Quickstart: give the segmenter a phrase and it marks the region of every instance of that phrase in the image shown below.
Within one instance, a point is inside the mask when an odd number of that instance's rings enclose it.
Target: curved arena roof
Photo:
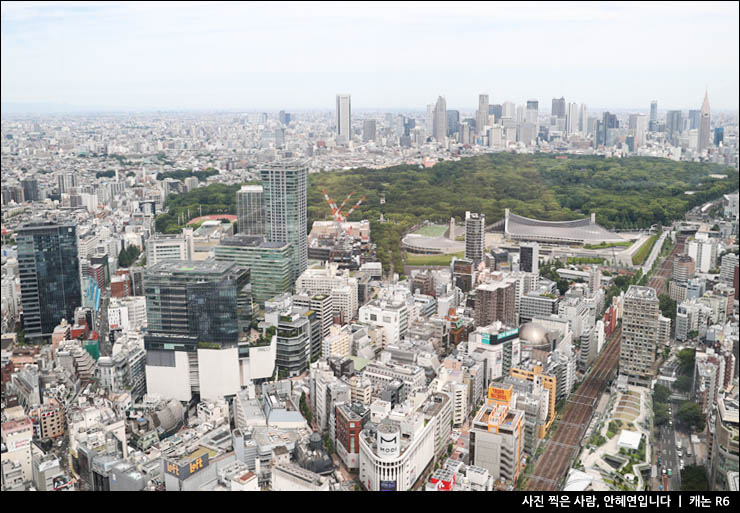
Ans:
[[[504,230],[507,237],[512,239],[553,243],[576,243],[581,244],[599,242],[621,242],[625,240],[617,234],[609,231],[595,223],[595,215],[592,214],[591,218],[586,218],[568,221],[542,221],[528,218],[507,212],[505,220]]]

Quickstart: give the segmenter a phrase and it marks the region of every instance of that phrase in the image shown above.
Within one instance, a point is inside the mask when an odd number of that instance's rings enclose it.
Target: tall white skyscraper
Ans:
[[[588,130],[588,110],[586,104],[581,104],[579,114],[579,129],[580,133],[585,135]]]
[[[435,104],[427,104],[427,115],[425,119],[425,132],[427,136],[431,136],[433,132],[434,120]]]
[[[644,114],[631,114],[629,117],[629,127],[630,131],[634,137],[635,147],[638,147],[644,144],[645,139],[648,128],[648,117]]]
[[[701,108],[699,128],[698,152],[701,152],[711,144],[711,115],[708,97],[708,91],[707,91]]]
[[[477,134],[481,136],[485,135],[485,126],[488,125],[489,98],[489,94],[479,94],[479,102],[477,114],[476,119],[476,128]]]
[[[579,131],[579,118],[578,105],[575,103],[568,103],[566,114],[566,134],[569,135],[573,134]]]
[[[446,102],[444,97],[440,96],[436,103],[433,114],[433,130],[432,135],[438,142],[444,144],[446,141],[447,125]]]
[[[345,144],[351,141],[351,95],[347,94],[336,94],[336,112],[337,134],[337,141],[340,143]]]
[[[516,117],[516,106],[513,102],[507,101],[502,104],[502,118],[505,117],[512,118],[512,119]]]

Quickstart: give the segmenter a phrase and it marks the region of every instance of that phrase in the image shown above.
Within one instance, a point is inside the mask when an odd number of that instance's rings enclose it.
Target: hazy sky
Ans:
[[[423,108],[440,94],[446,96],[448,109],[475,110],[479,93],[489,93],[492,103],[538,99],[542,110],[549,110],[553,96],[597,107],[648,109],[650,100],[658,99],[660,109],[700,107],[707,86],[712,109],[738,109],[739,14],[737,2],[641,3],[512,3],[416,2],[407,4],[347,3],[77,2],[2,2],[1,43],[2,101],[65,104],[126,109],[334,109],[335,93],[351,93],[353,109]]]

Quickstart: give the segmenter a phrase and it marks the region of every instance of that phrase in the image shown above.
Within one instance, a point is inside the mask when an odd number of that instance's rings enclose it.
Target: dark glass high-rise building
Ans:
[[[31,202],[39,200],[39,192],[38,181],[34,179],[26,179],[21,181],[21,185],[23,189],[24,197],[25,201]]]
[[[683,118],[681,110],[671,110],[666,113],[666,137],[674,146],[678,145],[679,136],[682,130]]]
[[[552,105],[551,114],[553,117],[564,118],[566,117],[566,106],[564,97],[558,98],[560,99],[554,98],[552,100]]]
[[[447,122],[447,136],[451,136],[459,131],[460,113],[456,110],[446,110]]]
[[[724,136],[724,127],[719,127],[714,130],[714,145],[718,147],[720,143],[723,142]]]
[[[522,243],[520,246],[520,270],[529,273],[539,273],[539,244],[535,242],[533,243]]]
[[[603,115],[603,119],[599,126],[599,140],[600,144],[607,145],[607,130],[617,128],[619,128],[619,123],[616,115],[606,111]]]
[[[145,268],[144,277],[144,292],[147,304],[148,339],[156,339],[159,335],[189,337],[198,341],[223,347],[236,345],[241,332],[247,330],[251,322],[251,291],[248,286],[250,270],[235,263],[211,260],[199,261],[174,261],[166,260]],[[166,347],[147,347],[147,349],[169,349]]]
[[[698,129],[700,121],[701,111],[694,109],[690,109],[688,114],[689,124],[689,129]]]
[[[73,323],[74,311],[82,303],[76,224],[58,224],[50,222],[31,222],[21,227],[17,232],[18,260],[21,289],[21,302],[23,310],[24,331],[27,338],[36,339],[50,337],[54,329],[63,317]]]
[[[502,118],[503,111],[502,104],[492,104],[494,105],[489,105],[489,114],[495,115],[494,116],[494,122],[499,123],[500,123],[500,119]]]

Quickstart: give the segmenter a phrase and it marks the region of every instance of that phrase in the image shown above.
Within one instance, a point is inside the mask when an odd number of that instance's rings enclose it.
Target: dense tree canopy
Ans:
[[[680,421],[692,427],[698,431],[703,431],[705,424],[705,418],[702,412],[702,409],[700,404],[690,401],[685,401],[680,406],[676,415]]]
[[[677,354],[677,358],[679,362],[679,372],[683,375],[692,376],[693,374],[695,362],[695,349],[691,348],[686,348],[681,350]]]
[[[177,221],[181,213],[188,218],[187,212],[189,208],[189,217],[195,217],[200,215],[221,214],[236,214],[236,192],[240,189],[240,185],[228,185],[218,183],[205,187],[199,188],[183,194],[172,194],[166,199],[165,206],[168,212],[156,218],[156,230],[161,233],[178,233],[183,226]],[[185,222],[190,220],[185,218]]]
[[[705,466],[701,465],[687,465],[681,472],[681,491],[709,491],[709,482]]]
[[[659,297],[659,306],[661,313],[664,317],[670,318],[672,322],[676,322],[675,321],[677,310],[677,302],[669,297],[667,294],[660,294]]]
[[[120,252],[118,258],[118,266],[124,268],[128,267],[136,261],[141,253],[140,249],[136,246],[130,245]]]
[[[669,388],[662,385],[655,385],[653,393],[653,401],[656,402],[663,403],[667,402],[671,394],[671,392]]]
[[[523,154],[497,153],[438,163],[430,168],[414,165],[402,165],[379,169],[362,168],[310,174],[307,197],[309,228],[313,221],[332,218],[322,190],[339,202],[351,192],[367,197],[352,215],[352,220],[369,219],[379,259],[387,271],[392,262],[396,272],[402,272],[401,237],[412,227],[425,219],[445,223],[452,217],[462,223],[466,211],[485,213],[488,225],[502,219],[506,208],[517,214],[537,219],[558,221],[582,218],[595,212],[598,223],[607,228],[647,228],[654,224],[666,224],[681,217],[690,208],[735,190],[738,182],[738,172],[728,166],[639,157],[618,159],[569,155],[567,159],[557,159],[551,154]],[[177,216],[189,205],[192,216],[202,204],[204,214],[235,213],[235,193],[239,186],[213,185],[184,194],[171,196],[166,203],[169,213],[157,219],[157,231],[171,233],[179,231]],[[713,174],[728,175],[723,179],[709,177]],[[688,190],[697,191],[691,195],[683,194]],[[385,223],[379,222],[382,213]]]
[[[595,211],[598,223],[608,228],[646,228],[654,224],[666,224],[681,217],[688,209],[736,189],[738,173],[734,169],[720,165],[682,162],[653,158],[606,159],[601,157],[569,155],[567,160],[556,159],[554,155],[546,154],[531,155],[496,153],[453,161],[440,162],[431,168],[407,165],[378,169],[359,168],[340,172],[330,172],[311,175],[308,197],[309,220],[329,219],[330,211],[323,198],[322,188],[334,199],[346,197],[352,190],[367,197],[353,215],[353,219],[369,219],[381,260],[388,264],[389,250],[393,251],[394,261],[401,243],[394,232],[406,230],[424,219],[445,223],[453,216],[461,223],[466,211],[483,212],[489,225],[503,218],[505,207],[519,215],[546,220],[566,220],[582,218]],[[380,212],[397,228],[392,230],[377,229]],[[709,178],[712,173],[726,174],[726,179]],[[698,191],[692,195],[684,195],[687,190]],[[385,204],[380,204],[381,195],[385,197]]]
[[[687,393],[691,390],[692,386],[692,380],[691,376],[684,375],[680,375],[676,380],[673,385],[676,390],[681,393]]]

